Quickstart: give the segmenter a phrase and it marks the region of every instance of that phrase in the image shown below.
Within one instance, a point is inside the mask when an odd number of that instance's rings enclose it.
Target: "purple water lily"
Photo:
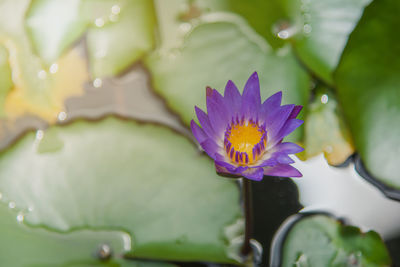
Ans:
[[[207,88],[206,99],[208,115],[196,106],[195,110],[201,127],[191,120],[191,129],[195,137],[205,151],[215,162],[217,173],[230,174],[258,181],[265,175],[285,177],[302,177],[301,173],[289,164],[295,163],[288,155],[303,151],[302,147],[290,142],[282,142],[283,138],[292,132],[304,122],[296,118],[303,106],[291,104],[281,106],[282,92],[276,93],[261,103],[259,80],[256,71],[249,78],[241,95],[233,82],[228,80],[223,97],[216,89]]]

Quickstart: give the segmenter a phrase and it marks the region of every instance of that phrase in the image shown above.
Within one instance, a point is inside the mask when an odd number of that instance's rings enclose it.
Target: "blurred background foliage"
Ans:
[[[239,189],[235,182],[215,174],[213,164],[197,150],[187,127],[194,117],[194,106],[205,107],[205,87],[210,86],[222,92],[227,81],[232,79],[240,89],[254,70],[259,74],[263,99],[282,89],[284,102],[304,105],[301,115],[305,122],[289,139],[304,145],[305,151],[299,156],[303,161],[322,153],[330,165],[342,165],[354,152],[360,156],[364,175],[384,192],[389,191],[391,199],[400,200],[399,153],[400,147],[400,41],[398,36],[400,3],[394,0],[286,0],[282,1],[198,0],[0,0],[0,162],[0,233],[0,261],[11,266],[44,265],[82,266],[96,264],[115,266],[167,266],[183,262],[210,262],[240,264],[239,248],[243,229]],[[316,217],[312,225],[302,221],[293,228],[279,251],[286,265],[315,266],[310,262],[351,263],[355,266],[388,266],[390,260],[382,241],[374,231],[361,236],[358,229],[343,233],[335,218]],[[113,248],[104,257],[99,256],[99,243]],[[316,258],[310,254],[315,245],[327,251]],[[304,242],[310,242],[303,254],[296,251]],[[300,207],[297,201],[289,207],[295,214]],[[261,237],[264,249],[269,250],[270,241]],[[326,231],[332,240],[325,245]],[[279,218],[279,225],[289,214]],[[265,223],[261,217],[255,223]],[[306,234],[316,228],[319,232]],[[374,256],[368,252],[375,247]]]

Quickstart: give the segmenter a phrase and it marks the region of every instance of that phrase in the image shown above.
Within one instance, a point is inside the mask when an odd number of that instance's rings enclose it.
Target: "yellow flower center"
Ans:
[[[264,152],[266,145],[266,132],[264,128],[259,126],[257,122],[250,120],[246,122],[242,119],[240,122],[237,118],[236,122],[231,123],[227,128],[225,132],[225,137],[224,144],[225,150],[227,154],[231,161],[239,165],[244,166],[249,165],[255,162]]]

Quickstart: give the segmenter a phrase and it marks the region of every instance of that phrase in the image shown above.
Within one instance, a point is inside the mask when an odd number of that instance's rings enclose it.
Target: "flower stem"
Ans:
[[[253,221],[252,206],[252,197],[251,184],[250,180],[246,179],[247,178],[242,178],[242,192],[243,202],[245,221],[245,231],[244,242],[242,247],[241,250],[242,255],[247,256],[251,251],[250,241],[252,234],[252,225]]]

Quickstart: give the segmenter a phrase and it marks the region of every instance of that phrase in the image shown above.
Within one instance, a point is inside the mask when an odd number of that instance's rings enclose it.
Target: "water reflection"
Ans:
[[[346,167],[341,168],[329,166],[323,156],[320,155],[305,162],[296,159],[294,166],[300,170],[303,174],[302,178],[292,179],[299,188],[300,196],[300,201],[305,207],[302,211],[327,211],[339,217],[343,217],[350,220],[350,223],[357,225],[364,231],[372,229],[378,232],[385,238],[389,238],[400,233],[400,226],[392,223],[400,220],[400,203],[387,198],[375,187],[363,179],[355,170],[352,162]]]

